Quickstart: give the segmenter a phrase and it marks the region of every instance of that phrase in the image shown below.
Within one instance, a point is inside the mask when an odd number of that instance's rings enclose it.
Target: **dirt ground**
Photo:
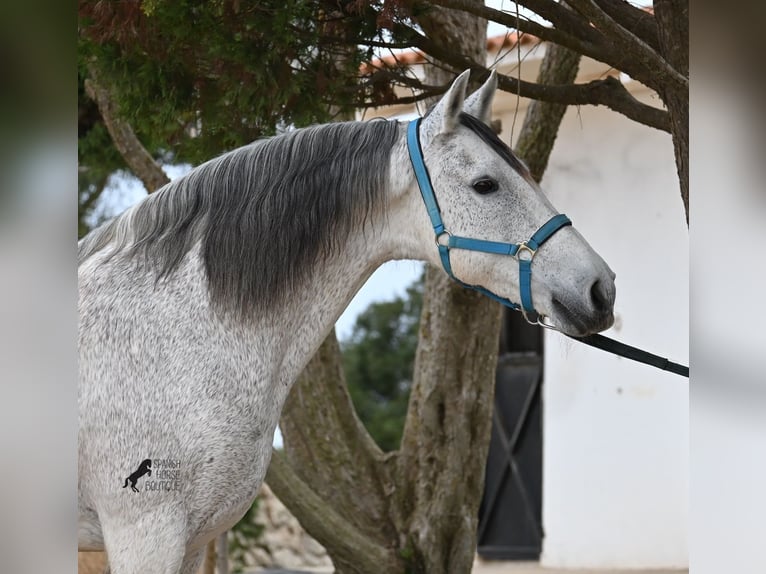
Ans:
[[[78,552],[78,574],[103,574],[106,563],[106,555],[102,552]]]
[[[599,574],[620,574],[627,571],[611,570],[564,570],[543,568],[536,562],[485,561],[477,558],[474,564],[472,574]],[[102,574],[106,563],[105,554],[101,552],[79,552],[78,557],[78,574]],[[629,570],[630,574],[688,574],[688,569],[682,570]],[[331,574],[332,570],[322,570],[328,574]],[[256,574],[257,570],[251,573]]]

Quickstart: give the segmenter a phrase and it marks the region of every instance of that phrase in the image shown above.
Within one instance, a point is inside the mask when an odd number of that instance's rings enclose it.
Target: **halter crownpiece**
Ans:
[[[548,328],[553,328],[541,320],[543,316],[534,310],[531,290],[532,262],[537,251],[552,235],[562,228],[571,225],[571,221],[566,215],[560,214],[554,216],[544,224],[526,241],[514,244],[456,236],[446,230],[423,157],[418,130],[421,118],[409,122],[407,133],[407,142],[409,154],[421,194],[434,230],[436,242],[443,267],[452,279],[464,286],[476,290],[513,309],[520,310],[529,323],[541,325]],[[501,297],[481,286],[467,284],[456,277],[452,271],[449,253],[452,248],[509,256],[514,257],[519,263],[521,305],[515,303],[506,298]],[[531,313],[537,315],[534,321],[528,317]]]

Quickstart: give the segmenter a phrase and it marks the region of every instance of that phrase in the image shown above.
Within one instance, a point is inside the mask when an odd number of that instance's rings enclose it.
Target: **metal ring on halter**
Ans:
[[[517,260],[521,260],[532,261],[537,251],[527,245],[525,241],[518,244],[518,248],[516,252],[515,256]],[[522,252],[528,252],[528,258],[522,258],[521,255]]]
[[[526,322],[531,325],[538,325],[539,318],[539,313],[538,315],[536,312],[537,311],[533,312],[538,316],[538,318],[535,320],[530,319],[526,312],[524,308],[520,305],[518,308]]]
[[[445,230],[435,236],[435,240],[437,247],[448,247],[449,245],[449,238],[452,237],[451,233]],[[440,243],[440,238],[446,235],[448,238],[447,243]]]
[[[551,323],[546,323],[545,320],[547,316],[540,314],[538,314],[537,324],[542,327],[559,332],[561,332],[559,330],[556,326]]]
[[[534,321],[529,318],[526,311],[520,306],[518,310],[522,313],[525,320],[531,325],[541,326],[541,327],[559,332],[560,332],[556,326],[551,323],[546,323],[545,320],[548,316],[535,312],[537,316]]]

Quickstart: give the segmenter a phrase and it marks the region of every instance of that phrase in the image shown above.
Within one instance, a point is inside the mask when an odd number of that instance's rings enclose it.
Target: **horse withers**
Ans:
[[[112,572],[194,573],[199,566],[207,542],[236,523],[250,507],[269,465],[274,431],[290,387],[358,289],[379,265],[390,259],[420,259],[442,266],[446,248],[450,273],[460,281],[511,301],[520,301],[526,288],[536,311],[569,335],[581,336],[610,327],[615,293],[612,271],[571,225],[558,226],[533,250],[528,244],[558,214],[531,178],[524,164],[487,128],[496,82],[494,73],[478,91],[466,98],[467,72],[458,77],[440,102],[413,129],[439,214],[443,227],[436,241],[431,206],[425,205],[409,153],[406,124],[394,121],[344,122],[300,129],[248,145],[203,164],[84,237],[79,243],[79,549],[107,551]],[[489,249],[475,250],[443,241],[447,237],[472,238]],[[495,243],[514,247],[513,253],[493,252]],[[520,260],[528,260],[526,279]]]

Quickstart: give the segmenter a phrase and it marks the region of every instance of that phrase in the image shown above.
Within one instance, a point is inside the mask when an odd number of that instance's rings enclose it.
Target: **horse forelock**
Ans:
[[[79,244],[80,262],[108,245],[112,255],[121,254],[151,268],[159,278],[170,276],[193,247],[199,243],[213,305],[244,317],[284,301],[295,288],[308,278],[314,266],[333,253],[345,242],[354,227],[366,221],[372,209],[383,200],[388,185],[390,153],[399,133],[396,122],[373,121],[335,123],[301,129],[250,144],[211,160],[158,191],[133,208],[83,238]]]

